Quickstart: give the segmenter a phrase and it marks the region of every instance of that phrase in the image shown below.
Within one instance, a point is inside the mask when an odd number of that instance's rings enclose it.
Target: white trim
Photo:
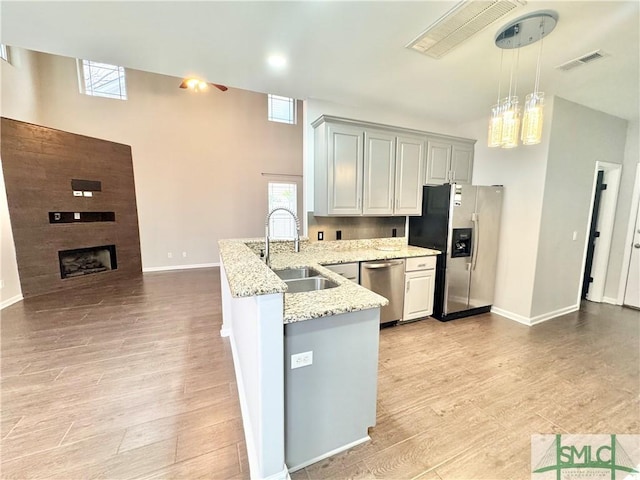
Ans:
[[[616,298],[604,296],[602,298],[602,302],[614,305],[621,305]]]
[[[296,466],[290,468],[288,472],[292,473],[312,464],[339,453],[345,451],[358,445],[371,440],[371,439],[367,434],[367,436],[345,445],[325,453],[321,455]]]
[[[1,310],[10,306],[18,302],[23,300],[23,294],[19,294],[1,302],[0,305],[0,310]]]
[[[549,312],[530,318],[531,325],[534,325],[564,315],[580,310],[580,303],[578,302],[577,304],[559,309]]]
[[[526,317],[494,306],[491,308],[491,312],[525,325],[530,326],[570,313],[574,312],[580,309],[580,303],[577,304],[539,315],[532,317]]]
[[[530,319],[527,317],[493,306],[491,308],[491,313],[497,314],[506,318],[531,327]]]
[[[156,272],[167,271],[180,270],[195,269],[204,268],[219,267],[221,263],[205,263],[201,264],[179,265],[170,266],[148,267],[143,267],[143,273]]]
[[[220,330],[220,336],[223,337],[230,337],[231,333],[231,329],[222,327]]]
[[[622,258],[622,265],[617,297],[617,305],[622,305],[624,301],[625,292],[631,257],[631,251],[635,229],[636,215],[633,214],[636,210],[636,214],[640,214],[637,210],[640,199],[640,163],[638,163],[636,169],[636,174],[633,192],[631,202],[631,210],[630,210],[626,237],[624,250]]]
[[[612,240],[618,196],[622,168],[621,164],[597,161],[594,174],[597,178],[598,171],[604,171],[604,178],[607,188],[604,192],[602,197],[597,227],[600,234],[596,243],[592,265],[592,276],[594,280],[589,289],[587,296],[587,300],[594,302],[602,302],[605,286]],[[590,231],[590,221],[585,231]]]

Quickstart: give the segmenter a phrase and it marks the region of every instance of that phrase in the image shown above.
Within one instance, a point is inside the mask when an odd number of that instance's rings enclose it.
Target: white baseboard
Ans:
[[[289,472],[292,473],[301,469],[307,466],[344,451],[354,447],[358,445],[371,440],[371,438],[367,435],[362,438],[348,444],[342,446],[310,460],[306,461],[301,464],[289,468]]]
[[[579,310],[580,306],[579,304],[573,305],[532,317],[527,317],[505,310],[498,308],[494,306],[491,308],[491,312],[523,324],[529,326],[535,325],[554,318]]]
[[[152,267],[146,267],[142,269],[143,273],[157,272],[166,271],[180,270],[195,269],[204,268],[219,267],[221,263],[205,263],[201,264],[179,265],[166,266]]]
[[[19,294],[1,302],[0,305],[0,310],[10,306],[24,299],[22,294]]]
[[[621,303],[619,303],[617,298],[603,296],[602,298],[602,302],[605,303],[615,305],[621,305]]]
[[[499,315],[522,324],[529,326],[531,327],[530,318],[493,306],[491,308],[491,312]]]
[[[228,328],[221,328],[220,332],[220,336],[223,337],[229,337],[231,333],[230,329]]]

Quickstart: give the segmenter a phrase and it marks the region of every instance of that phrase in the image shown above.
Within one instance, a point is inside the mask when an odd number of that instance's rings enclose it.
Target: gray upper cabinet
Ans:
[[[472,180],[474,148],[474,141],[459,141],[437,138],[430,138],[428,142],[427,162],[425,180],[425,184],[434,185],[449,183],[470,184]]]
[[[394,209],[395,215],[421,215],[423,183],[423,173],[425,154],[425,139],[418,137],[398,136],[396,140],[395,196]]]
[[[473,141],[459,138],[434,135],[423,132],[326,116],[322,116],[312,123],[314,129],[314,214],[318,216],[366,216],[421,215],[423,183],[440,184],[455,180],[459,183],[470,183],[473,163]]]
[[[315,130],[315,163],[314,172],[315,178],[314,201],[316,215],[360,215],[362,211],[363,159],[363,148],[364,130],[350,125],[324,123]]]
[[[395,135],[385,132],[366,130],[364,136],[365,141],[364,154],[364,168],[363,215],[392,215],[394,211],[394,197],[396,162]]]

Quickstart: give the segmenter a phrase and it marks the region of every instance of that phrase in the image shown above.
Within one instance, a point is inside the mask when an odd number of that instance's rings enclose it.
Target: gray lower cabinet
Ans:
[[[472,179],[474,152],[474,141],[462,142],[437,137],[435,138],[429,138],[427,146],[427,158],[424,183],[430,185],[437,185],[447,183],[471,184]]]
[[[376,421],[376,406],[380,308],[376,308],[287,324],[285,326],[285,461],[291,472],[369,439],[368,428],[374,426]],[[291,355],[312,352],[312,365],[292,369]]]

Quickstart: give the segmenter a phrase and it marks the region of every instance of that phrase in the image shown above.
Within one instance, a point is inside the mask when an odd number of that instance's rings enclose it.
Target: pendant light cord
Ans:
[[[538,54],[536,73],[534,92],[535,96],[539,91],[539,84],[541,65],[541,58],[543,45],[544,31],[544,24],[545,18],[543,17],[541,21],[540,28],[541,29],[540,36],[540,46]]]

